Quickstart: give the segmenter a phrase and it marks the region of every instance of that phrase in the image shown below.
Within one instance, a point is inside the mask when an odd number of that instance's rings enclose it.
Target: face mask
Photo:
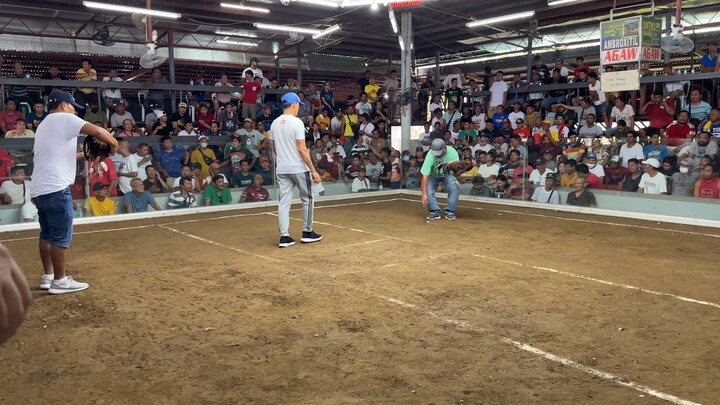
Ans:
[[[200,142],[200,147],[205,148],[207,148],[208,144],[205,142],[201,143]]]
[[[92,113],[97,113],[99,110],[99,108],[97,107],[90,109]]]
[[[402,159],[402,161],[407,162],[411,159],[410,158],[409,156],[403,156]]]
[[[591,169],[595,168],[596,166],[596,164],[591,164],[593,165],[587,164],[588,168]]]
[[[682,174],[686,174],[689,173],[689,168],[685,167],[680,167],[680,169],[679,169]]]

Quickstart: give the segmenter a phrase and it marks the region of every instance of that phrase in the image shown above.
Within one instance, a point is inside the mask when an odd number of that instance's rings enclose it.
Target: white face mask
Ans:
[[[682,174],[686,174],[689,173],[689,168],[685,167],[680,167],[680,169],[679,169]]]
[[[207,148],[208,144],[206,142],[202,142],[201,144],[200,142],[200,146],[203,148]]]
[[[596,164],[592,164],[591,166],[591,164],[587,164],[588,168],[591,169],[595,168],[596,166]]]

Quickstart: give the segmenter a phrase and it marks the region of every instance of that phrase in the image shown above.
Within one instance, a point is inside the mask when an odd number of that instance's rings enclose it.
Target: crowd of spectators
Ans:
[[[162,90],[149,90],[144,102],[147,114],[138,121],[128,110],[128,102],[118,89],[104,89],[100,106],[95,88],[78,88],[75,99],[88,107],[81,113],[85,120],[111,130],[119,140],[150,135],[162,137],[157,149],[144,142],[132,148],[123,140],[115,155],[79,167],[74,195],[83,199],[86,179],[92,194],[80,211],[87,216],[116,213],[113,197],[124,196],[123,212],[139,212],[159,208],[152,194],[171,192],[167,209],[267,200],[274,177],[268,131],[273,120],[282,113],[278,98],[282,91],[295,91],[305,103],[297,114],[306,125],[306,141],[314,164],[324,183],[344,183],[353,192],[384,189],[420,189],[421,166],[432,139],[441,138],[473,166],[457,180],[473,184],[469,194],[495,198],[525,199],[545,203],[560,203],[555,186],[574,188],[565,203],[595,207],[593,188],[718,199],[717,149],[720,138],[720,113],[714,81],[696,83],[685,92],[682,81],[643,86],[639,91],[616,93],[602,91],[601,75],[578,57],[574,66],[559,59],[550,67],[536,56],[528,82],[516,73],[509,82],[501,70],[486,69],[482,75],[466,77],[457,67],[437,85],[428,77],[411,79],[416,91],[413,103],[414,118],[425,123],[416,150],[393,150],[390,141],[390,125],[399,121],[399,78],[396,71],[381,79],[368,70],[358,81],[354,93],[341,100],[335,96],[330,81],[303,89],[291,78],[281,87],[277,80],[266,78],[254,58],[236,83],[223,73],[215,84],[217,92],[191,91],[171,114]],[[33,98],[25,86],[11,85],[0,118],[0,130],[6,138],[31,138],[46,115],[43,97]],[[717,43],[709,43],[703,59],[702,71],[718,71]],[[75,80],[99,80],[91,60],[84,58],[76,73]],[[10,173],[16,163],[11,158],[6,166],[9,186],[24,184],[25,170]],[[154,68],[147,84],[168,83],[160,68]],[[587,82],[587,87],[543,90],[546,85]],[[187,149],[173,145],[175,137],[193,137],[195,145]],[[16,193],[0,189],[3,202],[20,203]],[[42,79],[67,80],[53,65]],[[101,81],[123,81],[112,68]],[[19,62],[10,77],[28,78]],[[230,188],[243,188],[239,201],[232,201]],[[206,85],[204,74],[198,74],[190,85]],[[209,142],[219,135],[231,136],[231,142]],[[32,106],[27,115],[18,110],[19,102]],[[664,66],[662,75],[676,75],[671,66]],[[313,191],[320,196],[324,188],[321,182]],[[42,96],[53,90],[54,86],[42,90]],[[652,73],[644,66],[640,68],[647,76]]]

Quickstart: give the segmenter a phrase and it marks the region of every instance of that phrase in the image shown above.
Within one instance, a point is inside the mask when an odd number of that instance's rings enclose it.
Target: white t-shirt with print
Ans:
[[[651,177],[649,173],[644,173],[641,178],[639,186],[641,189],[642,187],[645,194],[656,194],[667,193],[667,179],[663,174],[658,172],[654,177]]]
[[[630,124],[629,118],[635,116],[634,109],[627,103],[621,112],[617,107],[612,107],[611,116],[615,119],[615,123],[620,120],[624,120],[629,126]]]

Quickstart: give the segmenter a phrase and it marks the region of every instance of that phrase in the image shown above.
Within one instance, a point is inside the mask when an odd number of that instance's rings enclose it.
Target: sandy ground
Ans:
[[[352,404],[356,403],[455,404],[642,404],[669,403],[643,390],[669,394],[671,403],[680,399],[710,404],[720,399],[720,274],[709,247],[717,245],[720,230],[461,202],[457,222],[439,221],[425,223],[423,210],[418,201],[399,198],[377,203],[371,199],[325,203],[339,206],[316,209],[317,231],[325,236],[321,243],[277,249],[277,218],[267,209],[77,227],[69,269],[77,279],[91,283],[89,291],[54,297],[36,289],[41,271],[33,232],[0,235],[15,255],[34,289],[35,304],[19,334],[0,349],[0,404],[195,404],[224,403],[261,404]],[[292,232],[299,239],[301,221],[292,221]],[[512,342],[530,345],[541,353],[519,348]],[[103,232],[99,229],[146,227]],[[576,366],[560,364],[560,359],[576,362]],[[682,296],[708,303],[683,301]]]

